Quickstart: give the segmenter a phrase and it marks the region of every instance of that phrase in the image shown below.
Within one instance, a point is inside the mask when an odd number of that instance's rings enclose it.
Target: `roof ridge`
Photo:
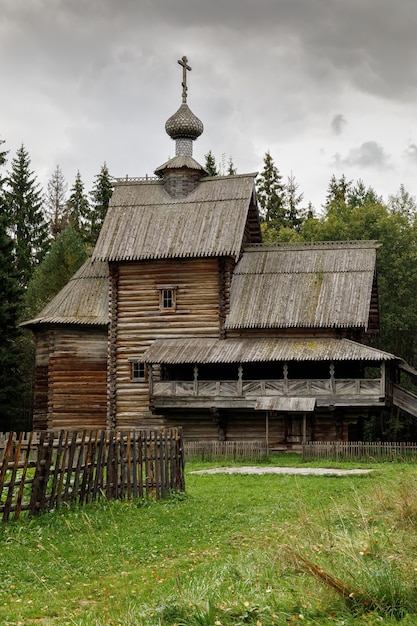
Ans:
[[[280,242],[256,244],[250,244],[244,248],[244,252],[266,251],[281,250],[323,249],[350,248],[371,248],[376,249],[381,247],[381,244],[376,240],[334,240],[330,241],[301,241],[296,243],[292,242]]]

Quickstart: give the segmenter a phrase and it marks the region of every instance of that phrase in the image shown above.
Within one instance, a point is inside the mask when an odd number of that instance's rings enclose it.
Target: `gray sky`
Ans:
[[[262,170],[265,151],[269,150],[284,179],[293,173],[306,202],[320,209],[332,174],[356,181],[359,177],[386,198],[403,184],[410,193],[417,196],[417,0],[187,0],[0,0],[0,136],[11,160],[22,141],[31,156],[32,167],[44,187],[58,164],[71,187],[78,169],[88,191],[104,160],[115,177],[152,175],[155,168],[174,155],[174,142],[165,134],[164,121],[180,107],[182,70],[176,61],[186,54],[193,70],[188,74],[188,105],[205,125],[205,132],[194,144],[194,158],[204,165],[204,155],[211,149],[218,163],[231,157],[239,174]]]

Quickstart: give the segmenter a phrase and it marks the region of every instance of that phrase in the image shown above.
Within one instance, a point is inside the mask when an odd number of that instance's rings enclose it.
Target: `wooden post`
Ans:
[[[243,395],[243,368],[241,364],[240,364],[238,368],[238,395],[241,396]]]
[[[335,367],[333,363],[331,363],[330,366],[329,371],[330,369],[330,390],[332,394],[335,394],[336,389],[335,386]]]
[[[380,390],[381,396],[385,396],[386,392],[386,366],[385,362],[381,362],[380,372],[381,372],[380,384],[381,384]]]
[[[149,393],[149,397],[152,397],[153,393],[153,365],[151,364],[149,364],[148,369],[148,377]]]
[[[283,369],[284,389],[284,393],[285,395],[288,394],[288,365],[286,364],[284,364]]]
[[[269,452],[269,411],[266,411],[265,418],[266,437],[267,452],[268,450]]]
[[[303,413],[302,434],[302,443],[305,444],[307,439],[307,422],[306,424],[307,418],[307,414],[305,413]]]
[[[196,364],[194,367],[193,374],[194,374],[193,385],[193,392],[194,396],[197,396],[198,394],[198,368]]]

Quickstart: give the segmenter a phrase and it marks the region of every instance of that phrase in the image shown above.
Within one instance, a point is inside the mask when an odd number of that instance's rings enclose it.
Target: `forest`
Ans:
[[[1,431],[30,429],[31,425],[34,349],[32,334],[18,325],[36,315],[64,285],[85,260],[96,241],[111,198],[113,182],[105,162],[95,177],[92,190],[86,191],[79,171],[70,188],[58,164],[48,182],[46,190],[42,189],[35,172],[31,168],[31,159],[24,145],[10,159],[4,141],[0,140],[0,278],[2,297],[0,305],[0,327],[3,339],[0,349],[0,371]],[[350,181],[344,175],[331,177],[322,206],[317,208],[306,202],[293,173],[285,181],[268,150],[256,181],[264,243],[368,239],[380,242],[377,263],[381,333],[370,340],[371,345],[399,356],[413,367],[417,367],[417,310],[415,294],[417,289],[417,201],[403,186],[385,200],[362,180]],[[412,419],[404,416],[381,425],[370,425],[369,436],[392,440],[409,440],[417,437]],[[219,168],[211,151],[205,157],[205,168],[210,175],[232,175],[237,173],[231,158],[227,163],[224,157]]]

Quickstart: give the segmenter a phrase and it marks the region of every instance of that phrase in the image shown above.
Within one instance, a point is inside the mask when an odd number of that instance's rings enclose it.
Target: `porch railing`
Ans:
[[[194,396],[205,397],[278,396],[327,396],[331,395],[340,396],[384,396],[383,379],[285,379],[277,380],[225,381],[168,381],[154,382],[152,392],[153,396],[159,397],[163,396],[176,397]]]

